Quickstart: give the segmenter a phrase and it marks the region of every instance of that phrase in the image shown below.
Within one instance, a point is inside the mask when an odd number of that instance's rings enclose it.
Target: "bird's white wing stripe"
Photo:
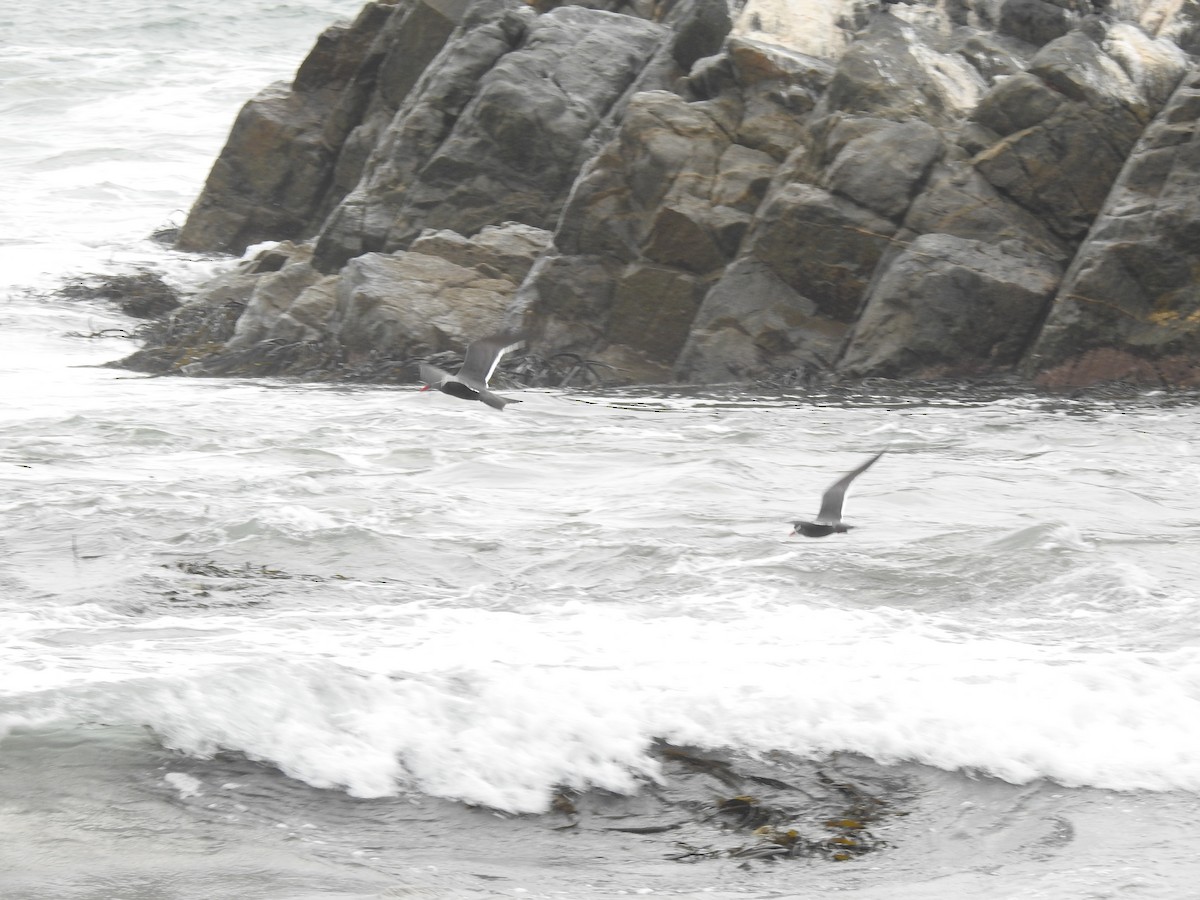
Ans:
[[[498,349],[493,359],[490,367],[484,376],[483,380],[485,385],[488,383],[499,363],[504,355],[523,346],[524,341],[518,341]]]

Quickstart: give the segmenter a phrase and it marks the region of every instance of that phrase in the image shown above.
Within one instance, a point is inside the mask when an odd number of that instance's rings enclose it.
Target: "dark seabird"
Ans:
[[[436,389],[464,400],[478,400],[501,411],[508,402],[520,402],[503,398],[488,390],[488,383],[502,357],[507,353],[525,346],[523,338],[513,333],[502,333],[472,342],[467,347],[463,364],[457,374],[452,375],[434,366],[422,363],[420,367],[420,379],[427,384],[421,391]]]
[[[841,518],[846,491],[853,480],[876,462],[887,451],[880,451],[866,462],[841,478],[829,487],[823,495],[820,510],[815,520],[810,522],[800,521],[793,522],[794,529],[792,533],[814,538],[827,536],[834,533],[846,533],[852,526],[844,524]]]

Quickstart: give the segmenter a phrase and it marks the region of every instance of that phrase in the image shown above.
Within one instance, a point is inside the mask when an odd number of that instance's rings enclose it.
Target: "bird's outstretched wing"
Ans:
[[[474,341],[467,346],[463,365],[457,376],[459,380],[477,390],[486,388],[497,366],[504,355],[525,346],[524,336],[514,333],[502,333]]]
[[[428,364],[423,363],[419,365],[419,379],[427,385],[426,389],[430,388],[437,389],[453,376],[439,368]]]
[[[829,487],[823,495],[820,511],[815,521],[820,524],[836,524],[841,521],[844,499],[851,482],[876,462],[886,451],[880,451],[860,466],[845,475]]]

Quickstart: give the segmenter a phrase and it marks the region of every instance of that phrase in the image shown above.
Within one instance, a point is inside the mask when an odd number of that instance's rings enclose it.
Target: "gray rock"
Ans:
[[[674,25],[674,34],[670,46],[671,56],[682,70],[689,71],[697,60],[716,54],[720,49],[732,26],[728,5],[724,0],[698,0],[692,4],[681,4],[679,8],[686,11],[674,22],[670,16],[667,21]]]
[[[549,233],[516,223],[487,228],[471,239],[446,231],[425,231],[411,249],[393,254],[366,254],[354,260],[338,274],[315,282],[284,310],[269,337],[282,340],[295,332],[294,323],[310,323],[331,296],[335,301],[328,308],[328,331],[335,335],[348,364],[353,365],[372,354],[399,358],[461,348],[474,339],[498,331],[515,290],[549,240]]]
[[[991,244],[940,234],[924,234],[913,241],[895,260],[869,292],[866,307],[857,322],[838,369],[853,376],[913,377],[926,378],[1010,372],[1039,324],[1061,276],[1061,266],[1013,241]]]
[[[386,124],[379,128],[359,181],[323,223],[313,263],[323,271],[333,271],[358,254],[384,250],[390,230],[406,200],[408,186],[416,184],[421,171],[449,135],[477,90],[479,81],[517,42],[532,11],[513,0],[485,0],[470,7],[460,24],[429,63]]]
[[[846,143],[825,171],[822,186],[833,193],[848,198],[863,207],[897,222],[902,219],[934,163],[943,152],[943,140],[937,129],[921,121],[895,123],[880,121],[878,127]]]
[[[368,3],[352,25],[331,27],[321,36],[291,85],[275,84],[247,103],[239,113],[229,137],[179,235],[177,245],[182,250],[242,253],[248,246],[264,241],[302,238],[311,235],[320,224],[339,150],[354,124],[353,108],[361,102],[378,61],[372,53],[377,32],[394,10],[388,3]]]
[[[1002,0],[998,26],[1001,32],[1038,46],[1045,44],[1068,33],[1073,16],[1067,7],[1044,0]]]
[[[554,240],[557,248],[564,254],[605,255],[628,262],[637,259],[646,244],[661,254],[685,256],[684,264],[694,271],[710,270],[724,264],[718,250],[720,242],[705,220],[708,201],[721,168],[721,159],[732,143],[716,106],[688,103],[668,92],[647,92],[636,95],[628,108],[619,135],[594,158],[575,186]],[[661,233],[678,226],[689,234],[677,241]]]
[[[286,255],[286,262],[276,271],[259,274],[255,280],[244,311],[239,318],[234,334],[227,344],[227,349],[243,349],[263,340],[278,339],[290,341],[319,339],[326,329],[328,316],[314,315],[310,298],[305,305],[306,312],[301,317],[289,316],[288,326],[280,328],[279,319],[294,305],[301,294],[322,278],[311,266],[312,246],[308,245],[300,248],[285,245],[281,249]]]
[[[310,283],[285,306],[281,306],[275,318],[270,322],[262,340],[281,344],[318,343],[329,336],[333,313],[337,303],[338,277],[325,275]],[[228,345],[231,350],[237,346],[231,340]]]
[[[1123,65],[1105,51],[1104,47],[1083,32],[1073,32],[1046,45],[1032,60],[1028,74],[999,84],[980,105],[975,118],[1001,135],[1000,141],[977,156],[974,167],[1002,193],[1045,222],[1057,235],[1073,243],[1081,240],[1099,211],[1136,140],[1158,106],[1164,81],[1177,81],[1182,74],[1182,58],[1160,53],[1151,41],[1137,42],[1148,50],[1134,78],[1128,59]],[[1136,55],[1138,44],[1129,41],[1126,33],[1123,48],[1128,56]]]
[[[1183,48],[1200,47],[1194,3],[1168,8],[1127,0],[1098,12],[1070,0],[967,0],[879,4],[840,0],[821,6],[753,2],[740,17],[742,32],[726,34],[733,12],[723,0],[399,0],[369,4],[356,23],[326,33],[290,88],[273,88],[247,105],[182,233],[182,247],[238,250],[254,240],[318,237],[311,267],[302,248],[282,246],[218,283],[165,322],[157,364],[199,372],[273,363],[264,346],[323,345],[326,355],[291,350],[292,372],[452,348],[493,327],[523,327],[544,359],[563,352],[613,365],[625,380],[724,381],[829,374],[923,377],[1020,372],[1057,386],[1113,377],[1167,384],[1199,383],[1195,272],[1200,271],[1200,176],[1196,172],[1197,74]]]
[[[706,288],[705,281],[676,269],[648,264],[634,264],[626,269],[617,282],[614,294],[611,322],[606,332],[607,341],[636,351],[646,359],[666,368],[668,362],[676,359],[685,342]]]
[[[1200,76],[1193,72],[1178,88],[1173,97],[1136,146],[1099,219],[1069,269],[1042,330],[1024,362],[1024,371],[1050,387],[1078,386],[1101,380],[1125,380],[1154,385],[1200,385],[1200,302],[1196,274],[1200,269],[1200,136]]]
[[[894,224],[862,207],[835,196],[813,185],[793,183],[784,186],[770,197],[756,217],[754,230],[747,240],[744,256],[762,263],[782,282],[812,302],[817,314],[839,323],[850,324],[855,320],[866,288],[880,260],[890,247],[896,228]]]
[[[1063,261],[1070,256],[1069,244],[1049,229],[1043,220],[1002,194],[967,161],[953,160],[937,166],[927,179],[924,188],[910,207],[904,222],[905,237],[926,233],[952,234],[963,238],[988,242],[1018,240],[1045,256]]]
[[[474,339],[498,331],[513,291],[513,282],[425,254],[402,251],[395,254],[365,254],[352,260],[339,275],[330,328],[344,349],[348,361],[352,366],[375,354],[404,357],[461,348]]]
[[[957,52],[943,52],[940,38],[921,27],[887,14],[876,17],[848,48],[840,59],[823,102],[828,110],[902,121],[920,119],[936,126],[951,126],[972,109],[987,85],[978,70]]]
[[[747,257],[733,264],[718,284],[708,293],[695,319],[687,343],[680,355],[675,375],[682,380],[703,383],[745,381],[795,370],[823,371],[829,369],[848,330],[847,325],[821,315],[816,304],[783,281],[765,263]]]
[[[409,248],[413,251],[441,258],[465,267],[470,267],[509,279],[515,286],[523,281],[539,255],[551,245],[552,233],[513,221],[501,225],[487,226],[470,239],[448,230],[422,232]]]
[[[583,160],[579,150],[669,36],[665,28],[636,18],[575,7],[562,7],[540,16],[516,0],[491,0],[471,5],[461,25],[430,65],[379,140],[359,183],[328,220],[317,245],[316,266],[330,272],[361,251],[403,249],[425,228],[448,229],[470,236],[488,224],[511,220],[542,228],[552,227]]]

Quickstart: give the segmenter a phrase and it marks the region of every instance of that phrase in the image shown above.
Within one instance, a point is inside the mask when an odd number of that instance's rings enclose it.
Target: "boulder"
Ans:
[[[1039,325],[1060,278],[1060,265],[1012,240],[993,244],[941,234],[924,234],[912,241],[872,287],[839,365],[839,371],[852,376],[912,377],[925,378],[1002,373],[1009,373]]]
[[[359,182],[371,153],[396,111],[405,101],[432,60],[445,44],[465,13],[468,0],[400,0],[380,31],[374,46],[373,67],[365,66],[352,88],[344,91],[330,117],[328,127],[337,131],[327,137],[327,144],[339,148],[333,172],[333,183],[314,223],[311,234],[315,234],[324,218]]]
[[[697,60],[716,54],[720,49],[732,26],[727,0],[699,0],[687,6],[686,14],[680,16],[670,43],[670,55],[682,71],[689,71]]]
[[[726,58],[697,68],[688,82],[699,99],[689,99],[667,91],[646,91],[632,96],[617,133],[582,171],[559,223],[550,257],[536,267],[518,293],[516,315],[525,320],[545,353],[572,352],[619,366],[628,377],[664,377],[675,370],[705,296],[744,249],[755,217],[787,151],[798,141],[803,126],[791,107],[797,91],[805,93],[828,83],[830,68],[813,59],[751,41],[731,40]],[[775,258],[784,251],[762,234],[757,245],[769,264],[788,264]]]
[[[358,184],[331,215],[320,236],[315,261],[318,268],[331,272],[362,251],[390,251],[407,247],[425,228],[447,229],[470,236],[487,225],[510,219],[541,228],[552,228],[582,163],[581,150],[667,39],[667,28],[638,18],[571,6],[561,7],[539,16],[517,0],[482,0],[469,7],[463,21],[381,135]]]
[[[695,318],[685,346],[681,351],[675,373],[680,380],[702,383],[745,381],[797,371],[828,372],[849,327],[845,323],[821,315],[815,303],[778,277],[767,264],[752,258],[743,258],[732,264],[718,283],[708,292]]]
[[[1066,34],[1074,17],[1069,7],[1044,0],[1004,0],[1000,5],[998,28],[1000,32],[1038,46],[1043,45]]]
[[[329,338],[332,317],[337,301],[338,280],[337,276],[323,276],[311,281],[305,278],[306,285],[285,305],[281,303],[277,314],[263,333],[259,343],[270,343],[286,345],[319,343]],[[236,349],[241,346],[250,346],[249,342],[242,344],[236,341],[236,337],[227,344],[227,349]]]
[[[316,340],[324,333],[335,337],[341,361],[350,367],[371,356],[402,358],[461,347],[473,340],[499,329],[513,292],[550,241],[550,234],[516,222],[486,228],[471,239],[446,230],[424,232],[407,252],[363,255],[335,276],[323,276],[309,265],[311,248],[297,254],[275,277],[263,276],[252,293],[244,318],[265,323],[257,333],[240,329],[227,348],[234,351],[255,340],[285,343]]]
[[[746,189],[747,171],[756,172],[759,178],[768,177],[775,167],[758,156],[731,155],[721,164],[732,143],[718,105],[692,104],[666,91],[640,93],[633,98],[617,137],[595,158],[577,182],[555,237],[556,249],[565,254],[604,255],[631,262],[643,254],[660,263],[673,264],[697,273],[711,270],[725,264],[720,231],[723,220],[711,212],[718,206],[737,211],[737,206],[711,203],[714,191],[740,205],[745,222],[759,199]],[[726,189],[717,188],[718,179],[725,181]]]
[[[1043,327],[1026,358],[1023,371],[1046,386],[1078,386],[1101,380],[1127,380],[1145,384],[1200,385],[1200,288],[1195,274],[1200,270],[1200,84],[1200,75],[1192,73],[1179,87],[1135,148],[1103,211],[1067,273]]]
[[[549,243],[550,234],[515,222],[486,228],[472,239],[448,231],[426,232],[414,243],[414,251],[363,255],[336,275],[324,275],[312,267],[313,244],[282,244],[266,247],[215,281],[157,326],[150,348],[129,360],[130,365],[152,371],[179,371],[186,366],[187,374],[300,375],[304,377],[411,378],[409,361],[416,356],[461,347],[475,338],[498,329],[517,286]]]
[[[1183,73],[1183,55],[1172,56],[1151,40],[1131,41],[1129,31],[1119,31],[1122,42],[1076,30],[1044,46],[1032,59],[1027,73],[999,83],[980,103],[972,118],[998,134],[1001,139],[978,155],[972,164],[997,190],[1045,222],[1056,235],[1074,244],[1081,240],[1099,212],[1130,151],[1162,101],[1164,82],[1174,83]],[[1138,66],[1131,65],[1139,47],[1145,48]],[[1107,51],[1119,45],[1118,57]]]
[[[311,266],[312,246],[296,247],[288,244],[267,252],[285,257],[276,271],[250,270],[257,276],[233,335],[227,343],[227,349],[243,349],[264,340],[279,339],[288,341],[317,340],[325,333],[331,304],[326,304],[324,309],[314,308],[312,297],[305,299],[303,314],[294,315],[290,312],[299,297],[322,278]],[[279,321],[287,313],[286,325]]]
[[[790,183],[774,193],[756,216],[754,229],[747,241],[742,255],[761,263],[794,291],[810,300],[816,314],[847,326],[855,320],[866,288],[897,229],[895,224],[864,208],[810,184]]]
[[[928,123],[913,120],[899,123],[875,120],[877,126],[846,142],[826,169],[820,185],[832,193],[847,198],[862,207],[897,222],[901,221],[932,167],[944,150],[940,132]]]
[[[409,251],[392,254],[365,254],[348,263],[338,277],[331,327],[352,366],[372,356],[409,357],[447,350],[459,350],[475,338],[499,331],[514,286],[511,281],[436,257]]]
[[[356,123],[353,110],[363,104],[382,54],[374,42],[385,21],[398,11],[390,4],[374,2],[367,4],[352,25],[335,25],[322,34],[291,85],[277,84],[267,88],[241,109],[228,139],[178,237],[177,246],[183,250],[241,254],[249,246],[260,242],[302,238],[314,233],[327,202],[339,149]]]
[[[955,160],[935,166],[907,213],[902,234],[909,236],[927,233],[952,234],[962,238],[987,242],[1018,240],[1044,256],[1065,262],[1071,254],[1071,244],[1053,232],[1042,219],[1001,193],[968,162]]]
[[[939,35],[885,12],[875,17],[855,39],[840,58],[823,102],[827,110],[901,121],[919,119],[935,126],[952,126],[973,109],[986,87],[983,77],[969,61],[953,50],[945,52]]]
[[[638,352],[647,360],[654,361],[666,369],[668,361],[674,361],[680,353],[707,286],[703,280],[673,268],[644,264],[633,264],[626,269],[616,283],[610,323],[606,331],[607,341]]]
[[[411,245],[412,251],[441,258],[465,267],[473,267],[483,272],[508,279],[515,286],[520,284],[528,274],[538,256],[550,246],[552,233],[516,222],[506,223],[484,227],[479,233],[469,238],[448,230],[425,230]]]

